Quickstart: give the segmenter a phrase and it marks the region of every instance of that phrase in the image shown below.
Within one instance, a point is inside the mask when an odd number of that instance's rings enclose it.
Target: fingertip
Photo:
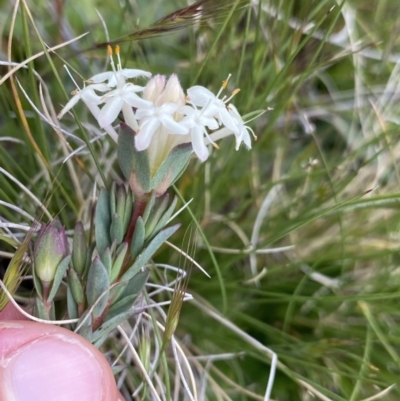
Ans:
[[[0,312],[0,321],[9,320],[27,320],[27,317],[26,317],[16,308],[12,302],[8,302],[4,309]]]
[[[16,401],[57,400],[72,399],[76,401],[116,401],[120,398],[110,366],[102,354],[91,344],[80,336],[68,330],[55,326],[26,321],[0,322],[0,381],[2,385],[0,392],[0,399],[12,399]]]

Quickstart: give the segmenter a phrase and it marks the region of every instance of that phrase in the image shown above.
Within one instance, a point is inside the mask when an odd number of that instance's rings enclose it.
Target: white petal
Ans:
[[[248,149],[251,149],[252,146],[251,139],[249,132],[248,132],[246,127],[243,127],[244,132],[243,132],[242,136],[242,140]]]
[[[219,140],[228,136],[233,135],[233,132],[227,128],[224,127],[214,132],[209,135],[210,139],[215,142]]]
[[[124,93],[136,92],[140,92],[144,90],[145,88],[145,87],[137,85],[135,85],[131,83],[127,83],[124,87],[123,89]]]
[[[184,126],[190,129],[196,125],[197,125],[193,117],[189,116],[187,116],[183,118],[179,123]]]
[[[230,113],[234,116],[238,117],[239,120],[242,121],[240,114],[237,109],[235,105],[231,103],[228,105],[228,109]]]
[[[160,107],[160,112],[164,114],[168,114],[171,115],[176,112],[180,105],[176,103],[165,103],[161,106]]]
[[[182,125],[174,120],[171,116],[166,115],[162,115],[158,117],[160,121],[163,125],[168,131],[169,134],[186,135],[189,131],[189,130],[186,126]]]
[[[205,161],[208,157],[209,154],[207,146],[205,145],[203,132],[201,128],[199,127],[194,127],[191,131],[192,147],[197,156],[201,161]]]
[[[91,103],[97,105],[103,103],[102,96],[98,96],[93,90],[83,90],[82,93],[82,100],[83,100],[88,103]]]
[[[151,101],[145,100],[140,97],[136,94],[136,93],[128,91],[130,92],[125,91],[124,95],[123,93],[123,98],[126,103],[133,107],[139,108],[143,108],[150,107],[154,104]]]
[[[79,92],[73,96],[64,107],[57,116],[58,119],[61,119],[66,112],[68,111],[80,100],[81,96],[81,92]]]
[[[138,108],[135,113],[136,118],[139,120],[146,117],[150,117],[154,115],[155,108],[152,106],[150,107]]]
[[[135,132],[137,132],[139,127],[133,111],[132,107],[130,106],[126,103],[124,103],[122,107],[122,111],[124,116],[125,123],[131,127]]]
[[[104,127],[113,123],[118,116],[118,115],[122,108],[123,103],[123,99],[120,97],[115,97],[109,99],[101,110],[98,120],[100,127]]]
[[[187,105],[180,107],[178,110],[178,112],[183,114],[189,116],[193,115],[197,110],[194,108],[188,105]]]
[[[213,118],[206,117],[202,117],[201,120],[202,124],[212,130],[215,130],[219,128],[219,125],[217,121]]]
[[[96,84],[103,82],[110,79],[115,73],[112,71],[105,71],[107,72],[100,73],[95,75],[91,77],[88,81],[93,83]]]
[[[191,102],[197,106],[204,106],[212,100],[216,98],[214,94],[211,91],[204,87],[200,86],[193,86],[187,90],[188,95]]]
[[[219,117],[221,121],[225,127],[231,130],[237,135],[239,135],[239,127],[237,123],[230,114],[226,108],[220,109],[219,110]]]
[[[140,127],[138,132],[135,138],[135,146],[138,151],[141,151],[149,147],[152,138],[155,132],[160,126],[160,120],[152,118],[144,121]]]
[[[143,76],[149,78],[153,75],[151,74],[153,73],[138,69],[121,69],[119,72],[125,77],[129,79],[131,78],[135,78],[141,76]]]

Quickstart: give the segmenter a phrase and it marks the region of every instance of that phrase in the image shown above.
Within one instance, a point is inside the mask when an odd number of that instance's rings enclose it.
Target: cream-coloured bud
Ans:
[[[152,101],[154,103],[158,103],[157,100],[161,95],[163,91],[165,86],[166,78],[164,75],[157,75],[148,81],[148,82],[143,91],[143,99]]]
[[[166,83],[165,88],[161,95],[160,99],[160,103],[165,103],[167,102],[176,103],[180,105],[185,105],[185,95],[181,86],[178,78],[176,74],[172,74]]]

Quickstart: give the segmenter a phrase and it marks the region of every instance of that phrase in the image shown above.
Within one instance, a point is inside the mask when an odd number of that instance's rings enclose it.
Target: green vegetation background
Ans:
[[[274,108],[251,123],[258,138],[252,149],[235,151],[233,137],[223,141],[204,165],[194,160],[176,186],[186,200],[194,198],[190,206],[215,254],[215,262],[200,239],[194,257],[212,276],[211,280],[194,269],[188,291],[211,305],[229,320],[277,354],[280,362],[272,394],[273,400],[346,400],[399,399],[400,352],[399,185],[398,157],[399,117],[400,4],[392,1],[273,0],[252,2],[234,1],[216,11],[203,26],[189,20],[186,27],[168,35],[162,30],[154,37],[135,37],[121,46],[125,65],[167,75],[177,73],[184,88],[200,83],[216,93],[230,72],[232,86],[242,89],[233,101],[243,115],[269,107]],[[148,27],[167,14],[187,5],[186,1],[137,0],[127,1],[38,1],[27,3],[35,26],[21,3],[12,37],[11,61],[19,62],[43,49],[41,40],[51,47],[89,31],[86,37],[52,54],[41,56],[0,86],[1,133],[0,138],[0,200],[18,205],[34,215],[38,209],[28,196],[3,171],[10,173],[42,200],[51,192],[49,208],[70,229],[86,213],[99,167],[107,177],[116,178],[119,173],[111,140],[92,144],[97,166],[89,153],[62,165],[70,149],[61,136],[41,120],[26,99],[16,80],[41,110],[41,90],[32,68],[38,73],[49,92],[43,92],[49,115],[55,116],[75,87],[62,67],[65,62],[85,79],[105,68],[106,52],[94,45],[107,39],[99,14],[104,18],[111,40]],[[195,305],[184,304],[177,334],[198,355],[238,353],[233,357],[214,363],[209,375],[224,389],[232,400],[262,399],[269,375],[270,357]],[[14,5],[2,1],[0,19],[2,34],[1,60],[6,60]],[[184,242],[185,229],[194,223],[186,211],[178,217],[183,226],[172,242],[180,247]],[[158,262],[179,263],[177,254],[167,247],[155,256]],[[0,214],[8,221],[18,223],[24,218],[0,204]],[[83,133],[71,118],[61,122],[82,138]],[[294,247],[273,253],[262,253],[263,248]],[[74,108],[84,122],[88,115],[84,107]],[[208,389],[206,399],[223,399]],[[10,253],[12,249],[2,242],[1,248]],[[26,119],[20,117],[17,99]],[[3,77],[8,67],[0,66]],[[78,145],[70,140],[71,149]],[[254,281],[254,274],[263,273]]]

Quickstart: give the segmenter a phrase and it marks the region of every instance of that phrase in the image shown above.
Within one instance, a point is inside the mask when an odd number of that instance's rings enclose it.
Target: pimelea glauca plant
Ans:
[[[178,361],[177,344],[173,338],[183,301],[191,298],[186,292],[189,275],[184,269],[178,269],[173,293],[167,315],[158,305],[153,305],[144,286],[157,285],[148,282],[152,269],[152,256],[179,228],[179,224],[171,225],[170,221],[175,217],[178,198],[170,199],[169,189],[184,172],[193,156],[204,162],[209,157],[211,148],[218,149],[217,140],[234,135],[237,151],[243,142],[245,148],[251,149],[252,138],[257,139],[253,131],[243,119],[231,100],[241,91],[233,88],[228,92],[230,73],[216,94],[202,86],[196,85],[184,90],[176,73],[168,77],[137,69],[122,68],[119,46],[107,46],[111,70],[95,75],[77,84],[66,66],[67,72],[76,86],[71,98],[59,113],[57,129],[63,130],[64,117],[78,107],[88,109],[98,125],[97,129],[110,138],[111,149],[116,155],[121,174],[118,180],[101,172],[104,187],[94,187],[93,203],[83,212],[86,218],[77,221],[73,230],[67,231],[64,225],[69,225],[60,217],[52,218],[46,223],[33,223],[30,231],[9,266],[23,265],[24,251],[28,253],[35,293],[30,312],[39,319],[56,324],[64,324],[100,348],[118,329],[125,336],[120,326],[134,320],[154,318],[149,311],[152,306],[158,307],[157,312],[164,317],[165,324],[160,335],[157,321],[152,320],[152,329],[161,347],[155,350],[155,363],[146,379],[150,387],[151,378],[166,347],[172,341],[173,358]],[[144,342],[141,358],[145,363],[151,348]],[[181,371],[180,378],[186,393],[192,394]],[[86,143],[68,155],[66,161],[90,144]],[[268,400],[274,376],[271,373],[266,396]],[[11,287],[5,276],[6,287],[14,291],[19,284],[15,281]],[[143,387],[143,382],[136,390],[136,395]],[[251,116],[263,113],[257,110]]]
[[[14,306],[44,327],[61,326],[89,338],[111,362],[120,391],[126,400],[269,400],[270,366],[280,368],[272,393],[273,400],[400,400],[398,380],[400,327],[398,310],[399,262],[398,188],[399,64],[398,15],[396,2],[231,0],[155,0],[62,2],[24,0],[1,3],[0,24],[2,28],[0,86],[0,306],[0,320]],[[258,121],[254,129],[260,139],[255,147],[246,123],[259,112],[241,118],[240,114],[274,105],[274,111]],[[165,241],[161,238],[179,222],[183,226]],[[200,238],[187,241],[192,223]],[[196,262],[210,272],[211,280],[197,271]],[[270,351],[267,345],[279,353],[279,366]],[[106,62],[103,48],[112,45]],[[185,299],[182,316],[177,327],[180,308]],[[189,284],[185,268],[193,271]]]
[[[203,86],[193,86],[184,92],[175,73],[168,78],[142,70],[122,68],[119,45],[115,47],[115,52],[108,46],[111,70],[97,74],[88,79],[72,93],[72,97],[58,115],[60,119],[73,107],[87,107],[103,130],[115,141],[118,160],[123,176],[122,181],[114,181],[109,189],[104,188],[100,190],[95,208],[93,226],[88,233],[81,221],[77,223],[69,245],[65,230],[58,220],[42,225],[34,245],[32,254],[34,283],[37,291],[36,316],[47,319],[54,318],[54,300],[63,281],[67,287],[68,319],[79,319],[73,326],[77,331],[98,346],[102,344],[109,333],[133,313],[133,307],[149,276],[147,265],[153,255],[164,242],[178,229],[179,225],[168,225],[177,205],[177,197],[171,200],[167,191],[186,169],[192,154],[204,162],[209,156],[208,144],[218,149],[216,141],[229,135],[235,135],[237,151],[243,142],[247,148],[251,148],[251,134],[256,138],[250,127],[246,126],[236,107],[230,102],[240,89],[234,89],[230,95],[224,95],[230,75],[216,95]]]

